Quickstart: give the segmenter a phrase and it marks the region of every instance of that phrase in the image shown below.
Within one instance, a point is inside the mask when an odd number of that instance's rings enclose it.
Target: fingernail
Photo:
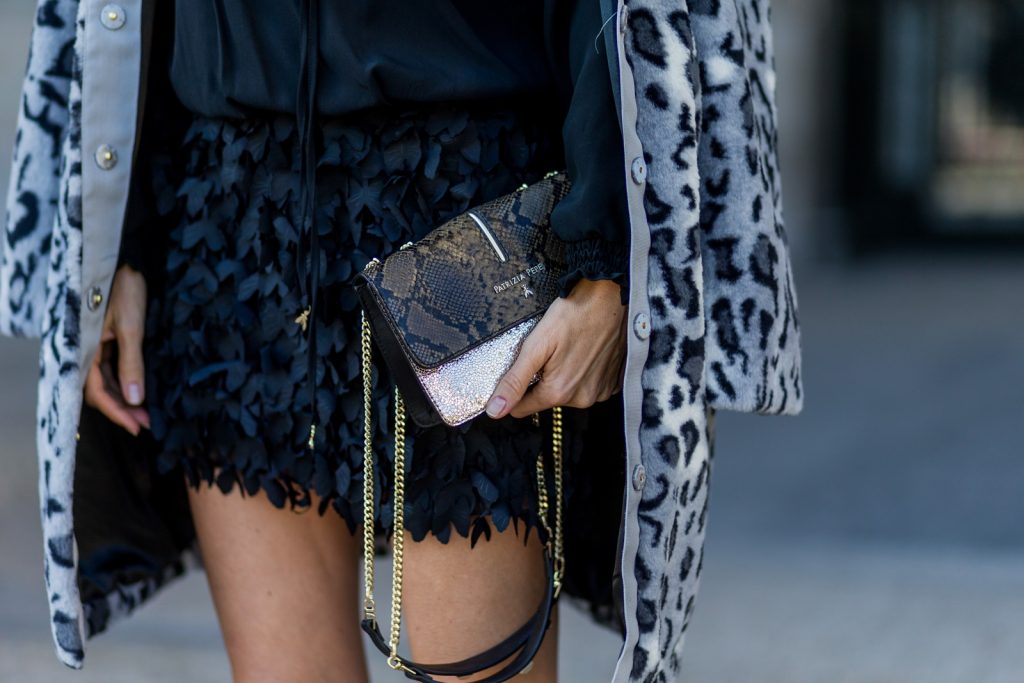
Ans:
[[[506,400],[500,396],[495,396],[488,402],[486,411],[489,416],[493,418],[500,414],[506,404]]]
[[[137,383],[130,383],[128,386],[128,393],[129,403],[136,405],[141,402],[141,386]]]

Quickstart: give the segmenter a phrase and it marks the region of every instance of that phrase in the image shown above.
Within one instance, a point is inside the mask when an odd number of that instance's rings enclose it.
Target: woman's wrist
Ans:
[[[614,280],[609,278],[595,279],[581,278],[576,282],[567,298],[573,298],[581,296],[586,297],[604,297],[612,299],[620,300],[620,295],[621,285]]]

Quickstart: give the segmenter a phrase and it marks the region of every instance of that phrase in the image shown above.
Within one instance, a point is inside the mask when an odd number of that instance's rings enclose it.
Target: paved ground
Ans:
[[[995,683],[1024,680],[1024,540],[1021,483],[1024,479],[1024,309],[1024,253],[1000,256],[896,256],[852,267],[830,263],[796,272],[804,337],[807,407],[801,417],[768,417],[720,413],[705,576],[689,638],[682,680],[698,683]],[[31,342],[0,339],[0,586],[0,680],[32,683],[211,682],[228,680],[226,663],[202,573],[174,584],[135,615],[90,643],[87,668],[76,674],[56,662],[48,632],[37,509],[33,430],[37,347]],[[617,639],[568,610],[562,632],[563,680],[573,683],[606,680],[617,655]],[[13,93],[23,60],[30,1],[10,0],[0,7],[0,92]],[[13,129],[13,94],[0,108],[0,136]],[[375,660],[375,681],[399,680]],[[0,188],[5,186],[5,164],[0,164]]]

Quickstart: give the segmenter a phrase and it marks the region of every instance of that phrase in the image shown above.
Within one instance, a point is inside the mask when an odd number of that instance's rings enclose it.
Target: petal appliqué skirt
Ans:
[[[235,120],[195,117],[181,144],[183,166],[173,197],[163,208],[172,227],[166,258],[165,285],[151,295],[146,326],[147,396],[161,473],[181,467],[191,486],[216,483],[226,494],[237,485],[251,495],[262,488],[277,507],[309,506],[311,490],[320,497],[319,514],[335,509],[353,531],[362,520],[363,404],[360,359],[360,310],[352,281],[368,260],[386,255],[466,209],[540,179],[545,172],[564,166],[558,126],[540,116],[505,108],[446,103],[411,108],[370,110],[322,120],[318,167],[317,208],[322,259],[318,323],[318,444],[315,452],[307,450],[309,411],[305,334],[295,319],[305,307],[296,270],[300,151],[294,119],[285,115]],[[550,447],[550,411],[543,411],[539,427],[530,419],[479,417],[459,427],[407,427],[406,527],[417,541],[429,533],[446,542],[452,530],[473,538],[520,523],[538,530],[535,467],[538,450]],[[391,528],[393,382],[375,351],[373,402],[377,524],[384,533]],[[578,463],[588,411],[564,407],[566,496],[572,495],[573,467]]]

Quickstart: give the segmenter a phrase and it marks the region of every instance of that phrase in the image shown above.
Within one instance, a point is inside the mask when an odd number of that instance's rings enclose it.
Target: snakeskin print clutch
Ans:
[[[432,426],[443,422],[453,427],[480,415],[502,376],[511,367],[525,338],[558,294],[557,281],[566,271],[564,243],[549,229],[551,211],[571,187],[564,171],[552,171],[536,182],[471,209],[438,226],[420,240],[407,243],[383,259],[373,258],[356,278],[356,288],[378,348],[404,398],[406,412],[419,426]]]

